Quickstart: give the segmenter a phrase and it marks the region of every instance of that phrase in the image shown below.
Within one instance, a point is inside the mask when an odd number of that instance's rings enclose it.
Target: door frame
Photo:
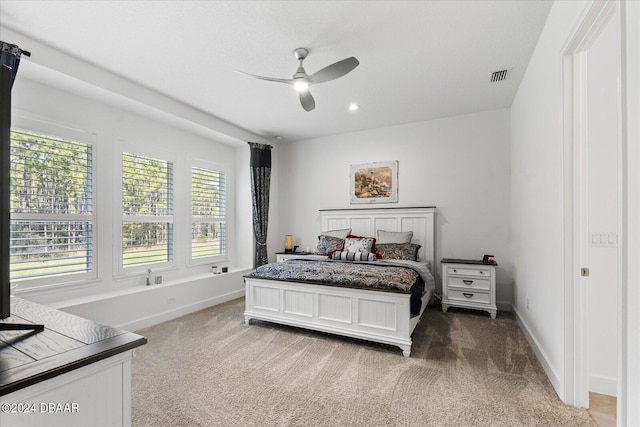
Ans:
[[[586,86],[585,71],[587,50],[609,22],[613,19],[621,23],[621,5],[617,0],[593,1],[583,15],[563,51],[562,62],[563,84],[563,120],[564,219],[564,362],[562,398],[565,403],[580,407],[589,407],[588,354],[587,349],[588,279],[580,274],[581,267],[588,267],[586,256],[588,249],[587,198],[586,175],[586,147],[587,121],[585,104],[586,96]],[[622,133],[621,84],[621,49],[618,51],[618,138],[617,142],[618,162],[618,299],[618,344],[617,349],[619,362],[617,386],[619,415],[623,395],[621,375],[627,367],[621,359],[621,299],[623,283],[626,287],[626,275],[622,275],[626,268],[626,223],[623,216],[623,204],[626,197],[626,188],[623,184],[626,171],[622,155],[625,142]],[[618,34],[618,43],[622,39]]]

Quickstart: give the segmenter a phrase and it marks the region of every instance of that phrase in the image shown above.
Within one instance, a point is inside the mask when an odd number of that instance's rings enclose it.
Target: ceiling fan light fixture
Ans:
[[[301,80],[297,80],[299,81],[295,81],[293,85],[296,91],[301,92],[307,91],[309,87],[309,83],[305,81]]]

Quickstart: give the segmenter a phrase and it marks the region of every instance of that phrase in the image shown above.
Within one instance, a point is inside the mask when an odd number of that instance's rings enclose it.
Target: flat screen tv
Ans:
[[[12,69],[5,65],[0,65],[0,126],[1,130],[0,141],[0,319],[5,319],[11,316],[10,291],[10,184],[10,140],[11,118],[11,101]],[[44,329],[43,325],[11,323],[7,322],[0,322],[0,330],[27,330],[38,331]]]

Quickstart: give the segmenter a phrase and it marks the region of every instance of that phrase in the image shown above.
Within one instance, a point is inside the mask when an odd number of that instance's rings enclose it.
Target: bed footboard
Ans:
[[[417,323],[416,319],[411,320],[410,309],[410,295],[398,293],[346,288],[313,284],[288,282],[265,279],[245,277],[246,299],[244,316],[247,325],[252,318],[377,342],[399,346],[406,358],[410,356],[412,340],[411,335]]]

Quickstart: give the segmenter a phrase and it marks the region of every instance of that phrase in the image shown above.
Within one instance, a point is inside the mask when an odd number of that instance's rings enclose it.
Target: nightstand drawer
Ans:
[[[448,287],[467,288],[471,290],[482,290],[489,291],[491,288],[491,283],[489,277],[485,278],[468,277],[448,277],[447,283]]]
[[[447,271],[448,275],[462,275],[467,276],[486,277],[490,277],[491,273],[490,269],[484,268],[469,268],[451,267],[447,267]]]
[[[448,289],[448,299],[451,300],[490,304],[490,294],[486,292],[470,291],[461,290],[453,289]]]

